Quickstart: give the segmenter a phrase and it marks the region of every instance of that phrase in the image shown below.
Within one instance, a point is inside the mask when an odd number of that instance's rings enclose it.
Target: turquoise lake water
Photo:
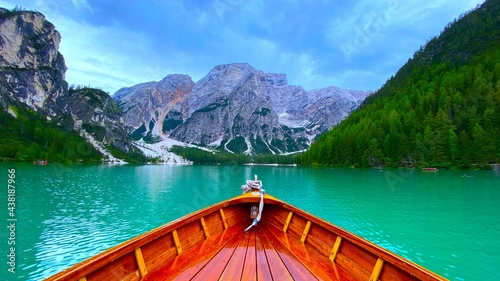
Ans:
[[[12,163],[0,163],[2,190],[0,194],[0,215],[3,219],[0,234],[0,280],[40,280],[132,237],[203,207],[240,194],[240,186],[257,173],[268,193],[385,247],[452,280],[500,280],[500,171],[441,171],[432,173],[415,170],[325,169],[286,167],[238,166],[131,166],[84,165],[72,166],[50,164],[46,166]],[[15,174],[15,207],[13,217],[9,217],[8,200],[8,178]],[[8,226],[15,222],[15,273],[9,272],[10,238],[12,234]]]

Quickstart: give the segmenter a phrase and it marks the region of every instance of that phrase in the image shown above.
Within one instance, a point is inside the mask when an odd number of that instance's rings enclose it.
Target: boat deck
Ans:
[[[287,280],[350,280],[340,268],[326,258],[319,255],[295,239],[289,239],[287,234],[272,227],[265,227],[258,225],[246,233],[242,230],[248,225],[240,224],[230,228],[215,236],[208,237],[205,241],[189,249],[148,275],[142,280]]]
[[[404,280],[408,281],[427,280],[446,280],[446,279],[357,236],[268,195],[265,196],[266,204],[263,219],[259,224],[245,233],[243,229],[252,223],[248,213],[253,203],[259,202],[259,197],[251,194],[245,194],[203,209],[136,237],[84,261],[49,278],[50,281],[61,281],[78,280],[82,281],[119,280],[141,281],[156,280],[341,280]]]

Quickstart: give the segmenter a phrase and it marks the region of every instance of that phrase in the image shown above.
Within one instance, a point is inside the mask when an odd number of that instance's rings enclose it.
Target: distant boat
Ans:
[[[150,231],[114,247],[71,267],[47,279],[51,281],[62,280],[258,280],[442,280],[446,279],[406,259],[360,237],[263,192],[253,188],[244,194],[205,208]],[[258,181],[247,181],[247,185],[254,183]]]
[[[48,161],[46,160],[41,160],[37,161],[33,161],[33,164],[36,165],[47,165],[48,163]]]
[[[428,171],[433,172],[438,171],[438,168],[428,167],[424,168],[421,169],[424,171]]]

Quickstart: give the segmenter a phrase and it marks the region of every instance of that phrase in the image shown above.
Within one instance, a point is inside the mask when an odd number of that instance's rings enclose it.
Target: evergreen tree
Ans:
[[[421,48],[414,55],[381,89],[366,99],[361,107],[337,126],[317,140],[304,154],[297,157],[298,163],[304,165],[358,165],[362,166],[383,165],[389,166],[414,164],[444,167],[473,167],[500,162],[500,28],[500,1],[487,0],[481,7],[465,15],[459,20],[445,28],[441,35],[430,40],[426,46]]]

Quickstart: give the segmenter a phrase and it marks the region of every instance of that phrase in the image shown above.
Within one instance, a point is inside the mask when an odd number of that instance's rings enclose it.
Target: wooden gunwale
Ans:
[[[343,240],[347,240],[382,259],[387,263],[390,263],[399,268],[422,280],[433,278],[440,280],[448,280],[431,271],[398,255],[383,248],[376,244],[362,238],[354,234],[332,224],[322,219],[312,215],[294,206],[279,200],[283,204],[282,207],[292,212],[301,216],[319,226],[340,236]]]
[[[138,266],[137,275],[143,277],[148,275],[147,268],[139,269],[144,263],[140,249],[145,245],[167,235],[174,235],[174,241],[177,229],[197,221],[202,225],[206,240],[213,234],[207,232],[204,217],[215,212],[220,213],[221,221],[225,232],[230,227],[223,209],[229,206],[241,204],[258,202],[261,197],[250,194],[244,194],[205,208],[173,221],[129,240],[80,263],[53,276],[46,279],[51,281],[58,280],[81,280],[90,274],[117,259],[131,253],[135,253]],[[301,238],[297,239],[304,245],[308,244],[307,235],[312,225],[318,226],[338,236],[335,245],[331,245],[333,258],[331,261],[333,265],[341,243],[348,241],[377,257],[377,262],[373,269],[372,277],[378,278],[385,265],[390,264],[421,280],[447,280],[440,276],[379,246],[310,214],[278,199],[266,194],[264,203],[285,209],[289,217],[283,221],[279,231],[283,231],[283,235],[288,236],[286,232],[292,216],[299,216],[307,222]],[[265,206],[262,220],[266,220],[266,215],[273,215],[266,212]],[[176,248],[182,248],[180,242],[176,240]],[[328,254],[325,259],[330,262]],[[253,244],[248,241],[248,245]]]
[[[161,237],[168,234],[181,227],[198,220],[202,217],[229,205],[231,200],[228,200],[194,212],[184,217],[175,220],[165,225],[159,227],[122,243],[105,251],[51,277],[45,280],[76,280],[85,276],[104,266],[111,261],[115,260]]]

